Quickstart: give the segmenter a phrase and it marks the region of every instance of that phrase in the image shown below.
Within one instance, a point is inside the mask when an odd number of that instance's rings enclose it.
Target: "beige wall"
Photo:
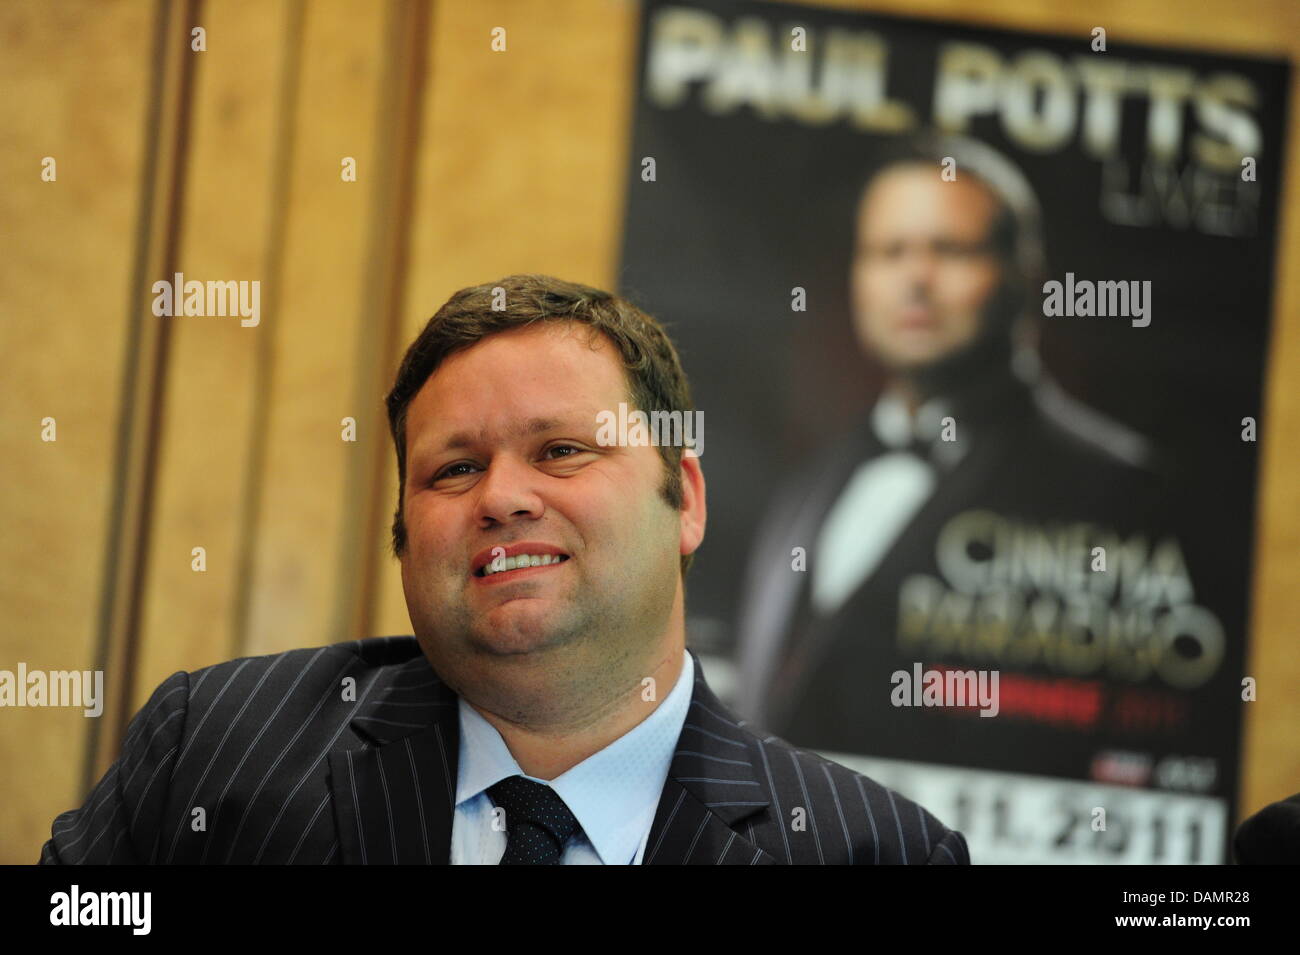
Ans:
[[[0,122],[8,134],[0,148],[0,302],[2,514],[0,667],[106,668],[116,703],[98,722],[71,710],[6,710],[0,725],[0,862],[34,861],[56,812],[75,806],[114,753],[124,720],[168,673],[242,655],[410,630],[395,565],[386,552],[396,479],[380,404],[403,346],[454,289],[517,271],[543,271],[607,287],[615,285],[638,7],[622,0],[390,2],[216,0],[172,3],[21,0],[0,6]],[[1300,613],[1300,447],[1282,436],[1300,432],[1300,150],[1300,90],[1293,88],[1281,281],[1265,412],[1251,663],[1261,694],[1248,710],[1244,805],[1247,812],[1300,789],[1300,656],[1292,652]],[[1300,57],[1300,8],[1290,1],[1174,3],[1094,0],[1083,7],[1046,0],[989,0],[976,18],[969,0],[879,0],[831,5],[1082,34],[1101,24],[1113,39]],[[260,279],[262,324],[247,329],[231,318],[154,319],[148,284],[176,269],[190,278]],[[508,54],[489,52],[491,27],[508,27]],[[207,30],[207,51],[189,52],[190,26]],[[57,159],[58,182],[40,182],[40,158]],[[58,442],[40,442],[39,421],[57,418]],[[358,182],[340,181],[342,157],[357,159]],[[342,418],[356,418],[358,441],[341,441]],[[191,570],[192,548],[206,548],[206,571]]]
[[[138,223],[145,144],[141,135],[150,82],[151,5],[138,2],[110,7],[92,3],[54,7],[29,3],[0,6],[0,127],[6,131],[0,153],[0,413],[0,609],[0,667],[13,670],[20,660],[40,670],[95,667],[103,575],[110,534],[118,416],[132,338],[127,315]],[[71,709],[0,709],[0,862],[34,862],[52,820],[51,806],[70,807],[81,793],[82,757],[96,722]],[[55,418],[57,441],[41,442],[41,420]],[[41,182],[41,161],[54,157],[57,181]]]

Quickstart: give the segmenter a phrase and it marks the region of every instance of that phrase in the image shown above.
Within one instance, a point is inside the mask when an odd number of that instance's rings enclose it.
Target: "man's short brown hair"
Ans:
[[[491,282],[459,290],[435,313],[405,354],[386,402],[389,423],[396,449],[399,485],[398,501],[392,527],[393,554],[401,557],[406,545],[403,502],[406,467],[405,428],[408,406],[423,385],[447,357],[494,334],[528,326],[535,322],[571,322],[588,326],[594,335],[603,333],[621,355],[627,382],[629,410],[681,412],[684,417],[694,411],[689,386],[674,346],[662,324],[624,299],[598,289],[538,274],[516,274]],[[683,497],[680,467],[682,448],[664,444],[658,448],[666,472],[659,493],[672,508],[681,510]],[[681,555],[681,572],[684,579],[694,555]]]

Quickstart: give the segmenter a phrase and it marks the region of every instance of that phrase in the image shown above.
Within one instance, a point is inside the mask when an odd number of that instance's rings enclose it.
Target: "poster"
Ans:
[[[976,863],[1224,863],[1238,796],[1242,719],[1257,677],[1245,671],[1262,392],[1272,313],[1288,63],[1133,43],[1121,36],[1030,34],[778,3],[644,3],[619,289],[666,324],[678,346],[707,430],[708,533],[687,582],[688,642],[700,652],[736,661],[732,702],[744,718],[890,784],[966,834]]]

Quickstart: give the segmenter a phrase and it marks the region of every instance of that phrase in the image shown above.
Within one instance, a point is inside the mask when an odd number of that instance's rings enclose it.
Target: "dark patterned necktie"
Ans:
[[[499,864],[530,865],[558,865],[565,842],[580,829],[577,819],[561,798],[550,786],[516,775],[488,787],[487,792],[494,804],[504,809],[507,834],[507,846]]]

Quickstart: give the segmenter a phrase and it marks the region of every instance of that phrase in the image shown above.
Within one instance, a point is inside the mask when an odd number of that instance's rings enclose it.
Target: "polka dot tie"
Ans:
[[[507,833],[507,846],[499,865],[558,865],[565,842],[581,828],[576,818],[561,798],[550,786],[516,775],[488,787],[487,792],[494,804],[504,810]]]

